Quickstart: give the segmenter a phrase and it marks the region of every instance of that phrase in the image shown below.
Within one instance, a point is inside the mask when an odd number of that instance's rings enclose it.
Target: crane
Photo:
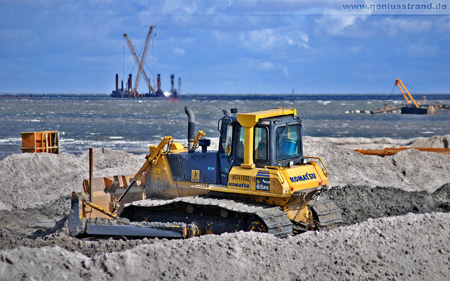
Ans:
[[[145,73],[144,67],[146,56],[147,53],[152,32],[154,26],[150,26],[149,32],[148,32],[144,48],[141,59],[140,61],[138,57],[134,48],[127,34],[124,34],[124,37],[131,52],[135,60],[139,67],[139,69],[136,78],[135,85],[133,91],[133,93],[137,93],[137,88],[138,88],[141,75],[143,75],[147,85],[149,89],[149,93],[152,93],[153,91],[150,80],[147,76],[146,71]]]
[[[395,83],[400,89],[404,97],[408,104],[410,104],[412,101],[417,109],[419,107],[418,105],[409,92],[401,80],[397,78]],[[410,101],[406,95],[405,94],[405,90],[406,92],[411,100]]]

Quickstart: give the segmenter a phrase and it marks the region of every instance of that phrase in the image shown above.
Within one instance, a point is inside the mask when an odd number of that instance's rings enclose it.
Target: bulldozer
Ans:
[[[329,188],[328,171],[321,158],[303,155],[302,132],[302,121],[293,108],[278,108],[248,113],[238,113],[237,109],[223,110],[223,116],[218,120],[219,142],[217,151],[208,151],[212,141],[206,138],[203,131],[195,132],[195,115],[192,109],[186,106],[185,111],[188,118],[187,148],[168,135],[157,145],[151,146],[145,162],[136,174],[97,178],[90,177],[83,181],[82,191],[72,193],[70,214],[68,218],[69,234],[76,237],[94,236],[115,237],[152,237],[187,238],[199,235],[241,231],[254,231],[270,233],[278,237],[284,237],[310,230],[327,230],[337,227],[343,220],[340,207],[325,194]]]

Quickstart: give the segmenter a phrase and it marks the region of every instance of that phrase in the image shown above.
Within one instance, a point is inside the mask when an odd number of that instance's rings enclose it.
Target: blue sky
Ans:
[[[361,0],[274,1],[256,0],[133,1],[115,0],[106,1],[0,0],[0,93],[107,93],[113,91],[116,72],[121,78],[133,72],[133,80],[138,70],[122,36],[126,32],[137,50],[141,51],[150,25],[155,26],[146,63],[146,73],[153,79],[157,73],[161,73],[164,91],[170,88],[170,74],[182,77],[182,93],[291,93],[293,88],[298,93],[392,93],[395,78],[400,78],[419,93],[450,93],[450,0],[431,1],[434,5],[439,3],[448,5],[447,9],[421,10],[414,9],[398,10],[350,10],[342,8],[344,4],[421,3],[420,0],[365,1]],[[139,90],[143,92],[147,89],[142,79]],[[422,0],[426,5],[431,0]]]

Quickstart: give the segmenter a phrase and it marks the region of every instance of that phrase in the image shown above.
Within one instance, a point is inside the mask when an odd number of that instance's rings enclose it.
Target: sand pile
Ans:
[[[89,177],[89,154],[87,152],[81,155],[63,154],[59,155],[43,153],[35,154],[16,154],[8,157],[0,161],[0,182],[2,193],[0,200],[0,209],[23,208],[33,207],[40,204],[48,203],[65,195],[70,195],[72,191],[80,192],[81,188],[82,180]],[[135,155],[119,151],[114,151],[110,149],[94,149],[94,177],[136,173],[145,161],[144,155]]]
[[[373,220],[360,224],[340,228],[327,232],[313,232],[285,239],[278,239],[268,234],[239,232],[234,234],[212,235],[187,240],[155,241],[151,244],[138,246],[129,250],[104,254],[90,258],[76,252],[69,252],[57,246],[34,249],[22,247],[13,250],[0,252],[0,271],[11,280],[25,279],[46,280],[66,279],[71,280],[126,280],[242,280],[249,279],[282,280],[304,279],[313,280],[348,279],[359,280],[363,279],[444,280],[450,275],[450,262],[448,258],[450,253],[450,214],[437,214],[411,215]]]
[[[431,152],[424,152],[412,149],[402,151],[393,156],[383,157],[367,155],[363,155],[348,148],[324,141],[318,138],[310,138],[304,141],[304,154],[310,156],[318,156],[322,158],[329,171],[330,185],[336,187],[341,187],[349,184],[373,187],[393,187],[408,191],[424,191],[433,192],[446,183],[450,182],[450,156]]]
[[[305,138],[305,155],[321,156],[328,168],[333,189],[329,193],[342,209],[346,226],[327,232],[312,232],[285,239],[279,239],[267,234],[255,233],[240,233],[206,236],[187,240],[143,239],[138,240],[88,239],[82,240],[68,236],[65,224],[70,205],[71,191],[80,191],[82,179],[88,178],[88,155],[16,154],[0,161],[0,211],[0,275],[2,280],[25,279],[44,280],[65,278],[77,280],[86,279],[112,280],[128,278],[162,280],[185,279],[214,279],[223,280],[232,278],[273,279],[394,279],[430,279],[445,280],[450,274],[450,224],[450,156],[408,149],[391,157],[366,156],[355,152],[346,146],[368,141],[351,139],[329,140]],[[106,176],[135,173],[145,161],[144,156],[106,149],[96,149],[94,153],[94,176]],[[407,141],[412,145],[419,140],[422,147],[426,144],[443,145],[445,137]],[[384,138],[384,142],[396,142]]]
[[[434,136],[430,138],[426,138],[422,137],[407,139],[395,139],[386,137],[376,138],[365,138],[361,137],[357,138],[344,138],[322,137],[318,138],[314,137],[304,137],[304,140],[320,140],[335,144],[344,147],[352,149],[383,149],[387,147],[393,148],[404,147],[417,147],[440,148],[450,148],[450,135],[445,135],[443,136]]]
[[[412,149],[403,151],[391,157],[366,156],[349,149],[318,138],[307,138],[304,143],[305,155],[322,157],[329,170],[331,186],[362,185],[372,187],[394,187],[409,191],[425,191],[432,192],[450,181],[450,165],[449,156],[430,152],[422,152]],[[73,191],[80,191],[82,180],[88,177],[88,152],[78,156],[67,154],[56,155],[52,154],[15,154],[0,161],[0,182],[3,195],[0,199],[0,209],[23,208],[32,207],[57,199],[61,196],[68,195]],[[135,155],[120,151],[114,151],[110,149],[95,149],[94,154],[94,177],[136,173],[145,161],[144,155]],[[341,143],[354,141],[346,137]],[[434,138],[430,142],[435,143]]]

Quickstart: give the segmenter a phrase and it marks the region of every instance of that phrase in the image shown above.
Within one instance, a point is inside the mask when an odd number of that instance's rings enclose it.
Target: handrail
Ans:
[[[320,157],[308,156],[304,156],[304,158],[306,158],[319,159],[322,164],[323,168],[324,166],[325,172],[325,176],[329,177],[328,176],[328,172],[327,168],[324,163],[322,159]]]

